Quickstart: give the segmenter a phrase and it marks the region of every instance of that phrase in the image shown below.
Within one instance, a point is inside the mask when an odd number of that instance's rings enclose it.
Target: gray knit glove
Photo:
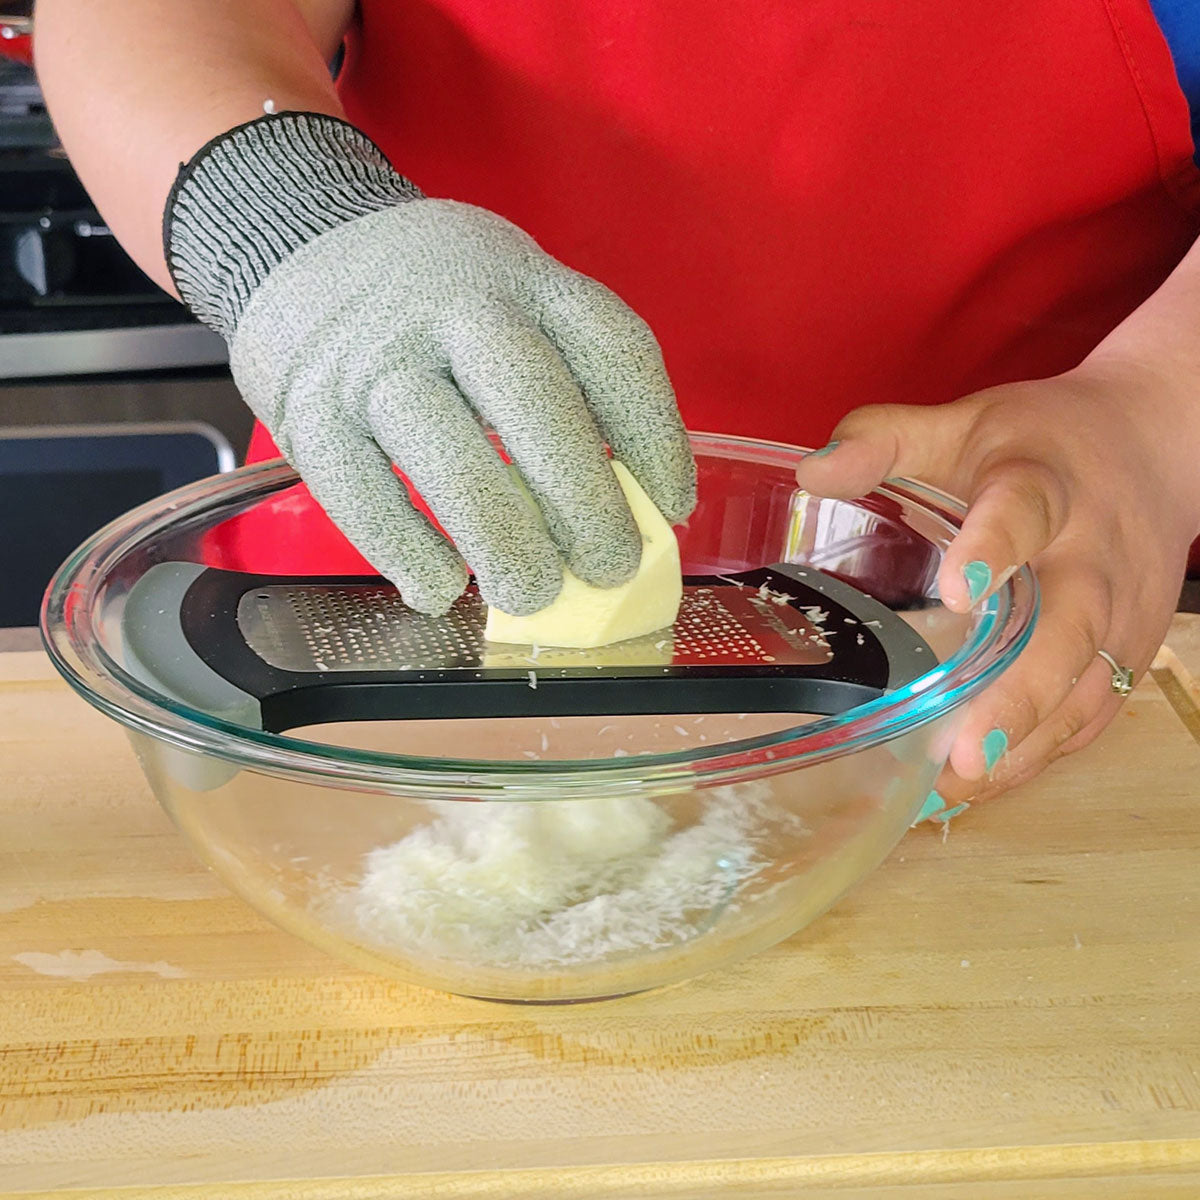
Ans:
[[[625,582],[638,567],[641,540],[603,448],[625,463],[669,521],[683,521],[695,504],[695,467],[657,343],[647,326],[611,292],[546,255],[526,234],[491,212],[453,201],[424,198],[360,131],[331,117],[291,113],[262,118],[224,134],[199,152],[182,170],[167,206],[164,234],[168,262],[181,297],[199,317],[229,340],[233,375],[246,400],[334,522],[414,608],[444,612],[466,585],[465,557],[487,602],[518,616],[540,610],[558,595],[564,562],[584,580],[604,587]],[[454,541],[453,547],[412,507],[391,463],[404,472]],[[486,427],[494,428],[538,506],[534,509],[488,439]]]

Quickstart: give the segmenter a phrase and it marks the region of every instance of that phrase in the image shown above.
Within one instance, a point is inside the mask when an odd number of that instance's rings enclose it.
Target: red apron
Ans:
[[[870,402],[938,403],[1002,382],[1052,375],[1072,366],[1163,281],[1197,236],[1200,193],[1186,102],[1147,0],[1013,0],[987,5],[951,0],[872,0],[868,4],[758,0],[363,0],[339,86],[348,113],[429,195],[453,197],[496,210],[533,234],[548,252],[610,286],[646,318],[660,339],[688,427],[818,445],[847,410]],[[251,568],[338,571],[359,563],[322,515],[292,500],[268,546],[256,536],[238,564]],[[275,453],[260,429],[250,458]],[[300,555],[291,525],[303,525]]]

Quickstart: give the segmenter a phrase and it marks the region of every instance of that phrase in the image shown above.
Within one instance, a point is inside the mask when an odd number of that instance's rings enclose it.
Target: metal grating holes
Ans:
[[[268,585],[246,593],[238,605],[238,624],[249,648],[272,667],[295,672],[396,671],[422,672],[480,668],[555,670],[630,667],[744,666],[788,662],[824,662],[830,652],[819,631],[795,608],[763,602],[751,588],[688,587],[674,628],[597,651],[539,649],[489,646],[483,637],[487,609],[473,589],[460,598],[446,616],[431,617],[406,607],[394,589],[376,584]]]
[[[434,617],[407,608],[394,590],[374,585],[327,586],[310,585],[302,587],[274,586],[257,589],[246,594],[239,605],[238,621],[248,645],[270,665],[292,671],[433,670],[478,664],[486,612],[476,593],[464,594],[446,616]]]
[[[712,589],[707,587],[686,591],[674,628],[675,656],[686,661],[706,662],[719,660],[723,662],[733,661],[763,662],[765,651],[750,631],[738,621]]]

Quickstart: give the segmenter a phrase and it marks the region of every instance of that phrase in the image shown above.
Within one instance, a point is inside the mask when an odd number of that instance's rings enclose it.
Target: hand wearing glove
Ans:
[[[647,326],[610,291],[545,254],[529,236],[495,214],[459,202],[424,198],[361,132],[334,117],[286,112],[226,132],[201,150],[181,172],[167,205],[163,230],[167,259],[180,295],[196,314],[229,341],[233,375],[247,402],[333,521],[414,608],[443,612],[464,589],[468,562],[488,603],[519,616],[539,610],[556,598],[564,564],[588,583],[609,587],[629,580],[640,562],[640,536],[603,449],[606,442],[671,522],[684,521],[695,504],[695,467],[657,343]],[[412,505],[391,464],[402,470],[451,538],[452,546]],[[494,428],[538,506],[532,507],[486,435]]]

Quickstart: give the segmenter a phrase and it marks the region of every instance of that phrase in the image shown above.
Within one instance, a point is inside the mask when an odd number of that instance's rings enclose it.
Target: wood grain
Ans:
[[[807,932],[737,967],[652,996],[560,1009],[484,1006],[360,974],[268,925],[200,867],[149,794],[120,729],[79,702],[38,653],[0,656],[0,1195],[319,1200],[335,1197],[606,1197],[1005,1198],[1197,1197],[1200,1180],[1200,748],[1161,681],[1200,678],[1200,618],[1179,618],[1161,658],[1104,738],[1018,793],[935,828],[914,829],[883,867]]]
[[[1151,667],[1151,675],[1182,721],[1195,738],[1200,742],[1200,617],[1181,615],[1176,620],[1172,635],[1160,649]]]

